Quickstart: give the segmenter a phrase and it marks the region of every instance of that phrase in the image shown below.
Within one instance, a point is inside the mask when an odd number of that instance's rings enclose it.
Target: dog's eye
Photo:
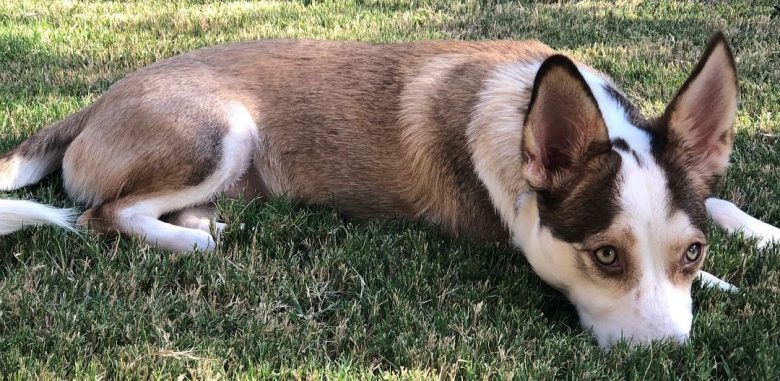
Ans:
[[[687,249],[685,253],[685,257],[688,262],[696,262],[700,257],[702,253],[702,245],[699,243],[692,243]]]
[[[602,265],[606,266],[610,266],[614,265],[617,260],[617,252],[615,248],[611,246],[604,246],[594,251],[593,254],[597,261]]]

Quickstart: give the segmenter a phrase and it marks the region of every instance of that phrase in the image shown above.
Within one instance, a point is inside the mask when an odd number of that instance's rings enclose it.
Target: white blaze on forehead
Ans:
[[[668,269],[671,258],[669,251],[682,244],[688,239],[697,235],[697,230],[685,212],[672,208],[671,195],[666,184],[666,175],[651,157],[641,157],[642,165],[638,165],[631,153],[620,152],[623,160],[620,179],[621,196],[620,194],[622,220],[627,222],[634,239],[632,256],[640,271],[641,276],[640,287],[666,282],[669,278]]]
[[[650,133],[632,124],[626,107],[608,91],[611,86],[605,79],[582,66],[581,71],[599,105],[611,140],[621,139],[629,146],[628,150],[615,147],[622,159],[620,174],[618,178],[621,223],[626,224],[632,235],[634,245],[626,255],[631,255],[634,270],[639,278],[635,289],[614,301],[616,308],[602,316],[589,315],[580,309],[584,324],[591,325],[601,345],[606,346],[623,336],[635,342],[645,342],[666,337],[682,340],[688,335],[692,321],[690,285],[681,286],[673,284],[667,271],[675,255],[668,252],[700,233],[686,213],[673,207],[672,198],[667,183],[667,174],[656,162],[651,152],[652,138]]]
[[[612,87],[610,83],[602,77],[594,73],[586,67],[580,67],[581,72],[596,99],[608,130],[610,139],[623,139],[634,151],[650,153],[651,145],[651,137],[648,132],[634,125],[629,121],[628,112],[622,104],[610,94],[607,89]]]
[[[632,124],[627,110],[622,102],[609,92],[612,86],[606,79],[585,67],[579,67],[598,103],[612,140],[621,139],[628,145],[629,151],[617,150],[622,158],[619,188],[622,212],[632,224],[632,230],[638,240],[651,246],[642,249],[657,251],[655,257],[666,257],[662,253],[667,249],[670,240],[696,234],[696,229],[692,224],[690,219],[682,210],[672,210],[672,196],[667,184],[667,176],[675,174],[668,174],[659,166],[651,152],[652,140],[650,133]]]
[[[686,239],[696,234],[696,229],[684,212],[671,209],[670,197],[664,173],[649,155],[643,158],[639,152],[642,165],[638,164],[632,153],[618,150],[622,158],[621,172],[619,178],[619,194],[620,209],[619,216],[616,220],[631,232],[633,246],[627,249],[631,251],[623,254],[631,257],[632,272],[638,276],[637,286],[630,291],[618,296],[600,291],[583,298],[584,305],[577,307],[584,325],[591,327],[600,345],[606,347],[622,338],[636,344],[667,338],[683,342],[689,335],[692,319],[690,285],[677,285],[670,279],[669,266],[674,257],[669,252]]]

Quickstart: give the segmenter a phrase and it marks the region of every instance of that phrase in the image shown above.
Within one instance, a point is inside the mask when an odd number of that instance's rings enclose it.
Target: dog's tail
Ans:
[[[67,148],[83,129],[90,114],[91,108],[86,108],[67,117],[43,129],[15,148],[0,157],[0,191],[7,190],[12,190],[36,183],[49,174],[61,167],[62,159]]]
[[[18,146],[0,157],[0,191],[17,189],[37,182],[47,175],[61,167],[62,159],[67,148],[83,129],[90,112],[90,108],[86,108],[63,119],[42,130]],[[27,225],[52,224],[73,230],[74,211],[67,209],[58,209],[28,201],[0,200],[0,236],[20,229]]]
[[[59,209],[28,201],[16,200],[0,200],[0,235],[5,235],[11,233],[29,225],[54,224],[69,230],[74,231],[73,222],[75,215],[75,211],[70,209]]]

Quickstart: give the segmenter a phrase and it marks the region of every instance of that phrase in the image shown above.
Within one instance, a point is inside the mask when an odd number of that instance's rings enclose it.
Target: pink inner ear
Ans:
[[[708,51],[667,110],[666,121],[671,141],[677,142],[675,156],[689,167],[692,175],[707,185],[717,175],[722,174],[727,164],[733,141],[733,125],[736,114],[737,93],[736,76],[733,60],[724,41],[711,46]]]
[[[533,187],[540,188],[546,187],[548,180],[546,169],[549,161],[546,155],[546,150],[539,143],[544,141],[546,134],[545,130],[533,128],[529,125],[530,133],[524,137],[528,139],[534,143],[526,144],[525,161],[525,176],[528,181]]]
[[[671,121],[672,126],[682,138],[686,146],[694,152],[701,155],[718,154],[724,151],[721,145],[725,144],[730,145],[730,140],[723,137],[732,129],[734,107],[721,79],[713,77],[707,77],[695,82],[678,102]]]
[[[532,187],[539,188],[545,188],[548,184],[548,180],[547,173],[544,168],[541,162],[536,158],[532,157],[528,157],[526,169],[525,176],[527,180]]]
[[[608,134],[598,106],[587,84],[574,63],[564,56],[554,56],[547,59],[542,65],[537,76],[529,112],[527,116],[524,137],[524,144],[528,160],[526,174],[533,185],[544,188],[558,186],[552,183],[562,183],[574,176],[579,169],[572,165],[582,160],[591,143],[598,141],[608,141]]]
[[[600,133],[607,134],[603,125],[593,121],[593,119],[599,119],[600,115],[588,115],[588,113],[598,112],[595,106],[585,107],[581,104],[565,99],[561,99],[563,95],[559,94],[546,104],[542,105],[539,110],[540,128],[535,128],[535,134],[538,134],[539,150],[539,157],[545,168],[553,170],[570,166],[584,151],[589,143],[597,138]]]
[[[566,165],[568,160],[566,151],[569,140],[569,136],[575,128],[569,127],[575,125],[572,121],[560,115],[551,115],[546,117],[548,126],[545,130],[543,143],[544,147],[542,150],[544,158],[545,167],[553,169]]]

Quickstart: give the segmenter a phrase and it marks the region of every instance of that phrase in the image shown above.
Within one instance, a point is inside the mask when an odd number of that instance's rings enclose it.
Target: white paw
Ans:
[[[745,236],[756,238],[758,248],[764,248],[773,242],[780,243],[780,229],[757,219],[740,210],[737,206],[730,202],[724,200],[713,198],[709,198],[705,202],[708,211],[713,219],[723,228],[729,233],[733,233],[741,231]]]
[[[210,252],[216,250],[216,243],[214,239],[211,234],[203,232],[195,232],[198,236],[194,241],[194,245],[193,243],[194,250]]]
[[[701,282],[701,286],[705,288],[711,288],[715,287],[728,292],[737,292],[739,289],[735,286],[705,271],[700,270],[698,277]]]
[[[214,225],[214,230],[219,234],[221,234],[227,227],[228,226],[224,223],[215,222]]]
[[[180,232],[174,241],[166,242],[157,241],[157,245],[170,250],[182,252],[192,252],[196,251],[211,252],[216,248],[216,243],[211,234],[200,230],[192,229],[187,229],[187,231]]]
[[[214,222],[213,225],[213,230],[214,236],[217,242],[221,241],[222,234],[227,227],[228,226],[224,223]]]
[[[764,224],[760,230],[748,234],[758,238],[757,246],[762,249],[771,244],[772,243],[776,243],[780,244],[780,229],[770,225]]]

